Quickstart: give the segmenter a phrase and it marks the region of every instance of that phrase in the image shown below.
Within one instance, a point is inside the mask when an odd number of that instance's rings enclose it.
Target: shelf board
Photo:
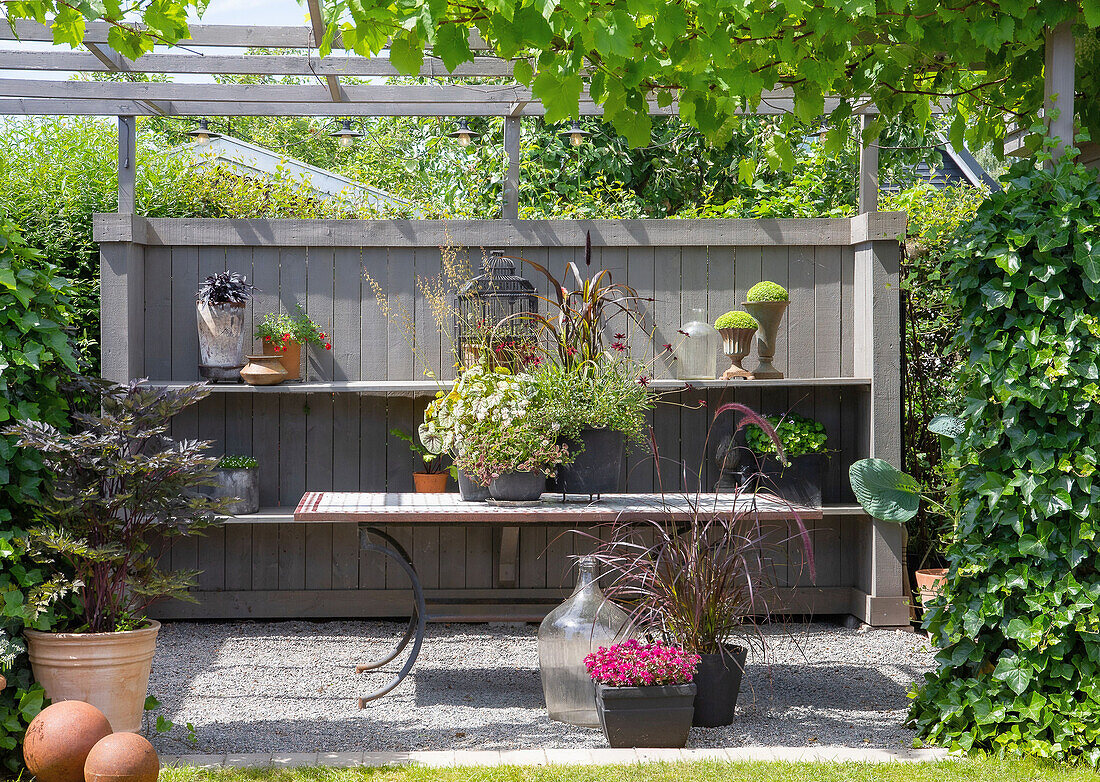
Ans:
[[[288,382],[272,386],[252,386],[242,383],[212,383],[207,385],[213,393],[268,393],[283,394],[306,393],[354,393],[370,395],[401,395],[406,396],[433,395],[442,388],[450,388],[454,381],[410,380],[386,381],[322,381]],[[823,387],[870,387],[871,378],[847,377],[831,377],[827,378],[790,378],[759,380],[699,380],[687,381],[660,378],[649,381],[649,387],[660,392],[683,388],[688,384],[699,389],[749,390],[760,388]],[[154,387],[177,389],[203,382],[199,380],[189,381],[150,380],[149,384]]]
[[[322,523],[318,522],[295,521],[294,516],[295,507],[263,507],[257,513],[238,516],[224,517],[224,524],[284,524],[297,523],[301,524]],[[826,517],[833,516],[858,515],[866,515],[859,505],[849,504],[825,504],[822,508],[822,515]],[[349,523],[336,521],[323,523]],[[379,520],[380,525],[386,523]]]

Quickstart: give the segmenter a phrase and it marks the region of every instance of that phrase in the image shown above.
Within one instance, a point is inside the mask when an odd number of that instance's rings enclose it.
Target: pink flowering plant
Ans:
[[[614,687],[636,687],[686,684],[693,681],[700,659],[699,655],[687,653],[679,647],[660,643],[642,643],[633,639],[608,647],[600,647],[597,651],[587,655],[584,661],[587,671],[596,684]]]

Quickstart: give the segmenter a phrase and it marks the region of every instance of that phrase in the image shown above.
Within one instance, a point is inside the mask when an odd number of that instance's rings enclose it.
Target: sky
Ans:
[[[295,0],[210,0],[210,4],[201,19],[202,24],[261,24],[267,26],[298,25],[308,24],[308,11],[304,4],[299,5]]]

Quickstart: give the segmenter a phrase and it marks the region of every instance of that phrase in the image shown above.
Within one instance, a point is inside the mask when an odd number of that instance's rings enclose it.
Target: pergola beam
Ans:
[[[318,0],[307,0],[314,40],[313,46],[319,48],[326,32],[326,28]],[[330,74],[324,76],[331,97],[334,102],[342,102],[346,99],[337,76]]]
[[[86,43],[86,47],[94,58],[104,65],[107,71],[111,72],[122,73],[130,71],[128,61],[110,47],[104,44]],[[146,106],[159,115],[166,116],[171,112],[170,104],[166,105],[156,101],[140,101],[141,104]]]

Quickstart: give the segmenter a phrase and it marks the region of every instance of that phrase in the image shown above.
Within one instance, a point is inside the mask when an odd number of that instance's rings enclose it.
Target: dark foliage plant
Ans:
[[[949,571],[944,595],[926,612],[925,622],[938,648],[937,666],[916,693],[910,714],[923,741],[965,749],[1100,763],[1100,482],[1096,474],[1100,448],[1100,322],[1094,305],[1100,294],[1100,189],[1095,172],[1065,160],[1043,170],[1028,160],[1011,167],[1004,192],[994,194],[978,210],[965,237],[951,251],[952,290],[962,316],[957,346],[965,353],[963,431],[957,440],[959,521],[955,540],[946,551]]]
[[[28,611],[32,620],[43,607],[72,590],[75,598],[75,615],[69,629],[80,632],[110,632],[139,625],[152,602],[167,597],[184,598],[195,573],[159,571],[153,541],[160,538],[166,546],[179,536],[194,534],[214,522],[228,501],[209,499],[197,491],[211,482],[218,459],[205,455],[209,442],[192,440],[175,441],[166,435],[171,417],[209,394],[209,389],[196,384],[179,390],[152,389],[139,380],[120,387],[101,381],[88,381],[98,387],[100,403],[95,413],[73,413],[73,430],[66,432],[45,421],[21,421],[3,430],[19,447],[37,452],[52,475],[51,490],[27,501],[39,514],[27,538],[30,554],[72,576],[71,581],[50,583],[37,590]]]
[[[655,507],[653,517],[640,523],[616,522],[607,527],[606,536],[578,530],[574,533],[596,545],[592,554],[603,567],[606,597],[626,605],[633,627],[652,637],[661,638],[697,654],[720,653],[722,645],[741,640],[748,644],[763,644],[755,620],[767,620],[772,614],[776,580],[771,563],[780,548],[785,550],[789,538],[798,542],[811,577],[815,577],[812,547],[807,530],[794,507],[788,507],[797,530],[793,536],[778,532],[762,520],[755,495],[737,490],[720,494],[724,504],[719,510],[717,494],[689,493],[684,496],[689,520],[671,519],[667,512]],[[733,433],[752,423],[762,429],[781,453],[783,447],[769,422],[745,405],[730,402],[717,409],[711,427],[727,411],[741,414]],[[735,500],[737,510],[732,514],[723,509],[728,501]],[[655,441],[650,444],[658,460]]]
[[[255,286],[247,282],[246,278],[239,273],[226,271],[210,275],[201,282],[197,294],[197,302],[207,304],[228,304],[242,306],[250,299]]]

